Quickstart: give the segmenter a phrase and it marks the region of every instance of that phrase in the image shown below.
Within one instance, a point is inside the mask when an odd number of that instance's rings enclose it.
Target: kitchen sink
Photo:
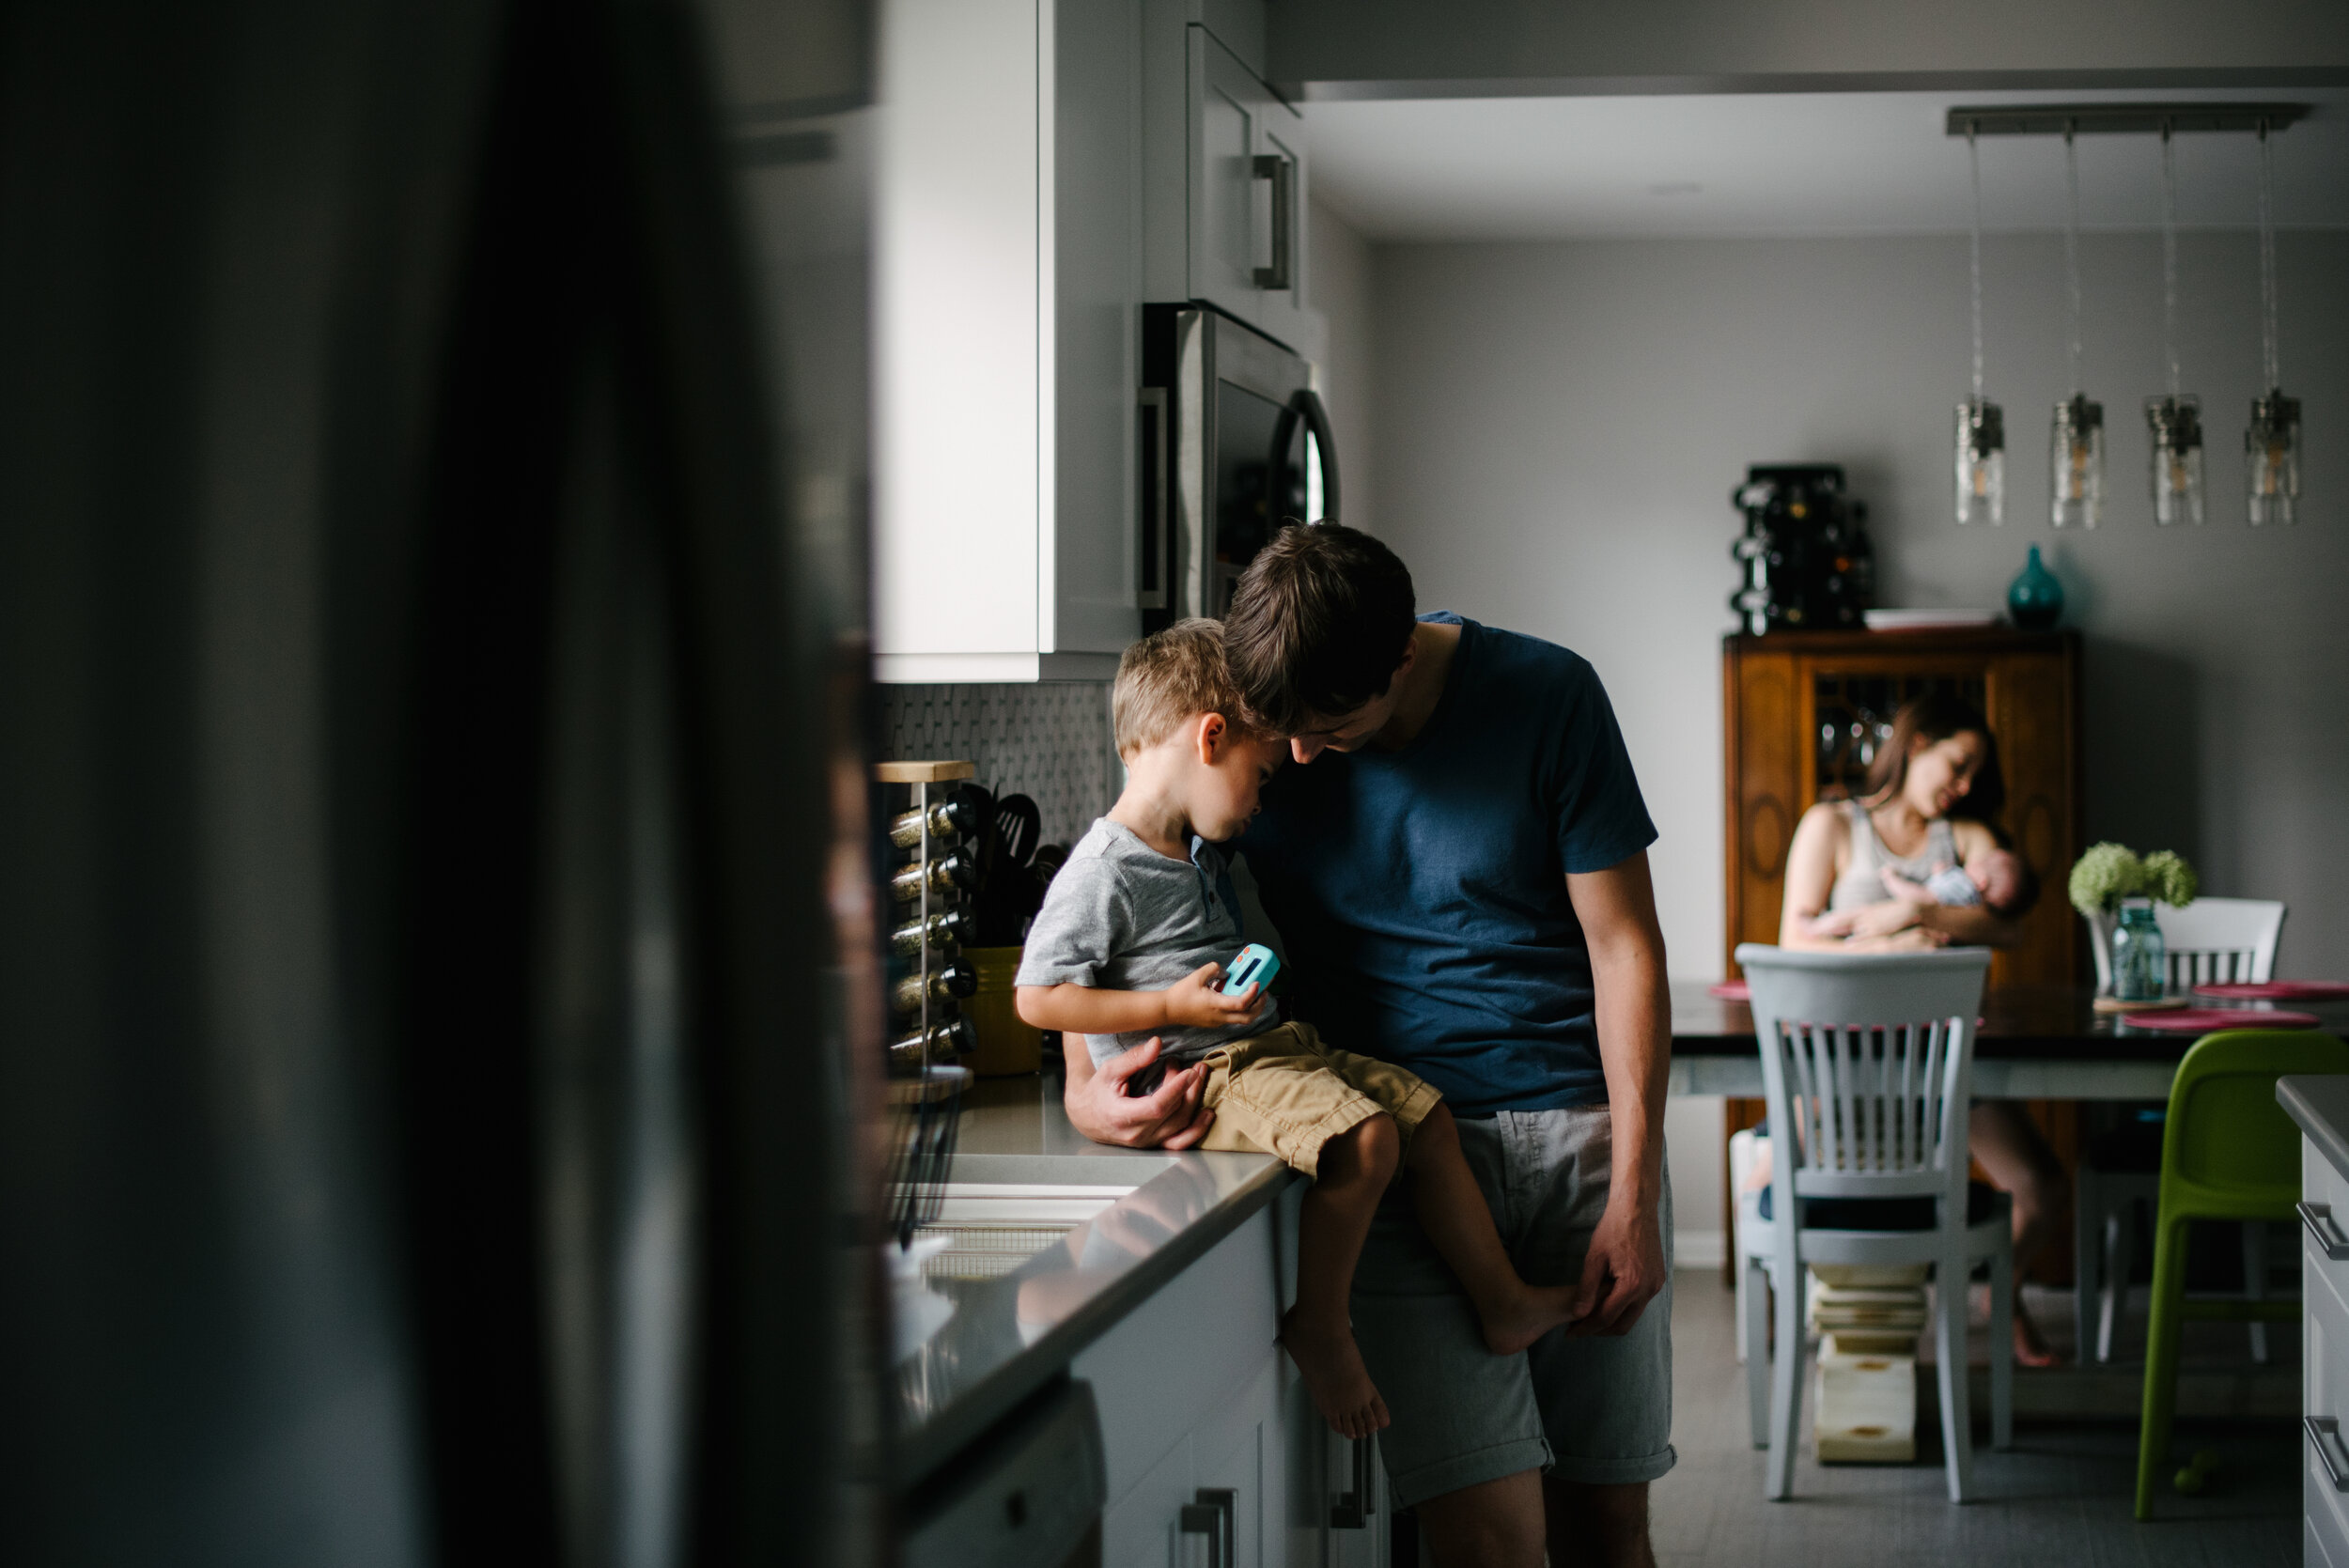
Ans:
[[[1133,1189],[1133,1185],[999,1182],[948,1182],[935,1219],[923,1229],[925,1234],[948,1238],[948,1245],[925,1261],[925,1276],[930,1280],[981,1280],[1009,1274],[1028,1258],[1060,1242],[1069,1231],[1098,1214]]]

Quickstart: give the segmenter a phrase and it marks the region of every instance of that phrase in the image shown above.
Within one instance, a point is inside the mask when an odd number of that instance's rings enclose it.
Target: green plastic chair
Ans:
[[[2150,1519],[2157,1477],[2165,1465],[2172,1431],[2181,1328],[2184,1320],[2293,1321],[2301,1313],[2297,1300],[2184,1299],[2187,1226],[2192,1220],[2290,1221],[2301,1191],[2299,1131],[2275,1099],[2275,1080],[2283,1074],[2349,1074],[2349,1043],[2322,1031],[2232,1030],[2204,1035],[2186,1052],[2172,1083],[2161,1156],[2150,1330],[2144,1380],[2135,1517]]]

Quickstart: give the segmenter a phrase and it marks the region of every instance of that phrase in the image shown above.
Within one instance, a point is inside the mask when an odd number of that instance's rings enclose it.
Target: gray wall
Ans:
[[[2034,542],[2066,586],[2068,623],[2085,629],[2089,834],[2186,853],[2210,892],[2288,900],[2279,973],[2341,977],[2349,964],[2349,318],[2334,281],[2349,272],[2349,234],[2290,233],[2279,238],[2285,386],[2304,399],[2311,460],[2299,526],[2251,531],[2243,524],[2241,428],[2259,366],[2255,241],[2246,234],[2186,235],[2182,241],[2183,369],[2208,413],[2210,524],[2165,531],[2151,524],[2140,398],[2163,384],[2158,238],[2091,235],[2084,242],[2086,384],[2108,411],[2110,518],[2095,534],[2054,534],[2044,521],[2047,412],[2063,381],[2060,240],[1997,236],[1985,244],[1989,392],[2009,412],[2010,512],[2005,527],[1961,529],[1948,519],[1950,422],[1968,378],[1965,239],[1600,241],[1570,244],[1377,247],[1371,460],[1379,531],[1412,567],[1423,601],[1555,640],[1590,657],[1609,686],[1662,837],[1651,856],[1673,974],[1719,976],[1723,925],[1719,636],[1730,627],[1732,488],[1754,460],[1838,460],[1871,505],[1884,605],[1996,606]],[[1686,1104],[1672,1116],[1685,1262],[1718,1245],[1718,1167],[1702,1108]]]
[[[1324,314],[1325,337],[1315,350],[1323,393],[1330,411],[1341,467],[1344,522],[1376,533],[1374,486],[1368,434],[1372,397],[1373,330],[1372,250],[1359,232],[1338,212],[1317,198],[1307,207],[1310,305]]]

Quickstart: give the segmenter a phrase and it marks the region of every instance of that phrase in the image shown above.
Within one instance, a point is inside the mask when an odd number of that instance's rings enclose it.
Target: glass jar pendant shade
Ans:
[[[2163,186],[2164,340],[2169,374],[2167,395],[2145,400],[2145,412],[2151,436],[2150,478],[2155,522],[2166,527],[2183,521],[2200,525],[2205,520],[2203,445],[2198,396],[2182,393],[2175,328],[2177,288],[2174,140],[2167,127],[2162,133]]]
[[[1954,518],[1960,525],[1984,520],[1995,525],[2004,522],[2004,448],[2002,410],[1984,399],[1981,242],[1981,188],[1978,149],[1972,131],[1968,137],[1973,204],[1969,254],[1972,361],[1972,395],[1957,407],[1954,444]]]
[[[2051,429],[2051,522],[2055,528],[2095,528],[2102,518],[2105,484],[2105,432],[2103,405],[2077,393],[2055,405]]]
[[[2259,203],[2263,320],[2263,380],[2268,391],[2252,400],[2245,440],[2248,521],[2253,526],[2295,522],[2300,485],[2300,410],[2298,400],[2282,393],[2278,364],[2277,287],[2272,210],[2272,155],[2268,126],[2263,123],[2259,131],[2260,170]]]
[[[2077,147],[2073,133],[2066,132],[2065,145],[2068,206],[2064,240],[2066,291],[2066,347],[2072,392],[2055,405],[2051,426],[2049,490],[2051,524],[2056,528],[2095,528],[2102,520],[2105,496],[2105,437],[2103,406],[2081,391],[2081,291],[2077,253],[2078,194]]]
[[[2295,523],[2299,486],[2300,416],[2298,400],[2273,389],[2266,396],[2252,399],[2250,421],[2246,433],[2248,512],[2250,524]]]
[[[2147,398],[2145,408],[2152,446],[2152,493],[2156,523],[2166,526],[2184,521],[2198,524],[2204,522],[2203,446],[2198,398],[2190,394]]]
[[[2002,411],[1998,405],[1971,397],[1957,406],[1955,442],[1955,519],[1960,524],[1983,521],[1999,525],[2003,520],[2004,487],[2004,446]]]

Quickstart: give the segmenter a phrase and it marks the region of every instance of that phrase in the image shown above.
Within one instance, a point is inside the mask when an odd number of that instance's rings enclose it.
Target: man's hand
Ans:
[[[1622,1335],[1633,1328],[1648,1303],[1662,1290],[1668,1275],[1656,1203],[1630,1200],[1619,1189],[1611,1197],[1592,1239],[1580,1279],[1568,1336]]]
[[[1092,1141],[1127,1147],[1179,1150],[1195,1146],[1208,1131],[1214,1112],[1200,1106],[1208,1070],[1203,1063],[1168,1072],[1153,1093],[1134,1098],[1127,1094],[1128,1081],[1158,1060],[1161,1043],[1157,1037],[1123,1053],[1096,1070],[1081,1036],[1070,1035],[1065,1048],[1069,1066],[1064,1104],[1072,1124]]]
[[[1174,984],[1162,993],[1166,1024],[1171,1027],[1214,1028],[1253,1022],[1262,1010],[1261,986],[1252,983],[1237,996],[1226,996],[1218,989],[1224,974],[1220,963],[1209,962]]]

